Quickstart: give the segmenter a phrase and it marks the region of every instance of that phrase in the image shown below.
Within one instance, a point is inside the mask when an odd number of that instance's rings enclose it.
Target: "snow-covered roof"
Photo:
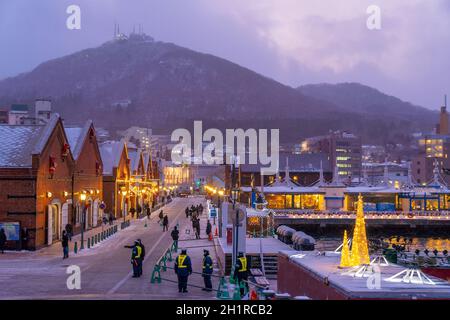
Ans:
[[[146,172],[149,166],[150,158],[151,160],[150,153],[148,152],[143,152],[144,168]]]
[[[131,149],[130,151],[129,149],[128,155],[130,159],[131,162],[130,165],[132,171],[137,171],[139,167],[140,156],[141,154],[141,149]]]
[[[325,191],[321,188],[314,186],[310,187],[294,186],[282,186],[278,185],[280,186],[265,186],[264,188],[264,192],[265,194],[276,193],[299,193],[314,194],[318,194],[325,193]],[[249,187],[241,187],[240,190],[244,192],[251,192],[253,188]],[[255,188],[259,191],[261,191],[260,187]]]
[[[42,153],[54,129],[60,118],[58,114],[54,114],[46,125],[0,125],[0,167],[32,167],[32,155]]]
[[[271,210],[267,209],[261,210],[257,210],[253,208],[249,207],[251,208],[246,208],[246,211],[247,217],[267,217],[271,212]]]
[[[32,153],[34,154],[38,154],[42,153],[55,127],[60,119],[60,118],[59,114],[53,114],[50,119],[48,123],[44,126],[44,129],[41,136],[39,138]]]
[[[103,166],[103,174],[110,175],[113,173],[113,168],[117,168],[119,165],[121,157],[125,143],[122,141],[107,141],[100,145],[100,153],[102,158]]]
[[[73,156],[75,160],[78,159],[79,156],[81,152],[84,142],[86,139],[88,135],[90,129],[92,125],[92,121],[88,120],[83,127],[65,127],[65,131]]]
[[[44,130],[45,126],[31,126],[19,125],[15,126],[5,125],[0,125],[0,167],[32,167],[32,154],[34,147],[38,141]]]

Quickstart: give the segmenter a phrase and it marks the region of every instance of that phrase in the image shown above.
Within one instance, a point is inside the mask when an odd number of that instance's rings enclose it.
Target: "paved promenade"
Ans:
[[[184,210],[186,206],[195,205],[201,203],[205,206],[204,198],[199,197],[188,198],[177,198],[162,209],[168,214],[170,226],[168,232],[162,232],[162,228],[158,222],[157,212],[152,213],[152,217],[148,222],[146,218],[132,221],[130,226],[89,249],[85,249],[74,255],[72,241],[69,259],[62,260],[62,249],[60,243],[56,243],[50,247],[34,252],[8,252],[0,256],[0,299],[178,299],[214,299],[215,292],[208,293],[196,288],[191,288],[187,294],[179,294],[176,283],[166,282],[155,284],[150,283],[151,273],[156,262],[172,243],[170,232],[174,226],[178,223],[181,229],[180,236],[180,247],[186,247],[192,259],[194,271],[201,271],[201,261],[204,247],[208,247],[215,260],[213,243],[206,238],[205,230],[206,220],[206,212],[201,219],[202,231],[202,239],[194,240],[195,236],[185,231],[192,229],[190,220],[185,217]],[[140,278],[132,278],[130,259],[131,250],[123,247],[132,244],[137,237],[142,240],[146,248],[146,257],[143,268],[145,274]],[[65,271],[72,265],[78,265],[81,270],[81,290],[68,290],[66,283],[68,276]],[[203,285],[203,280],[199,274],[191,277],[190,282],[197,285]],[[176,277],[172,270],[168,270],[161,276],[175,281]],[[217,288],[217,281],[213,281],[214,287]]]

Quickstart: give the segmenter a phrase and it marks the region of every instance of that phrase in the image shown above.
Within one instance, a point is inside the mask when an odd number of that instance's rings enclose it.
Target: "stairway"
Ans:
[[[277,255],[264,255],[263,257],[266,276],[267,279],[276,279],[277,277],[278,265],[278,259]],[[253,256],[252,254],[251,259],[251,268],[257,268],[261,269],[260,257],[258,256]]]

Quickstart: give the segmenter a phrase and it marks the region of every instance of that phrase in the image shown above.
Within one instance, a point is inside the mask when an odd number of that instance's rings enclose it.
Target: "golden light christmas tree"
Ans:
[[[370,264],[370,260],[366,232],[363,204],[363,198],[360,193],[358,198],[356,220],[355,227],[352,240],[351,261],[351,266],[357,266],[363,264]]]
[[[344,234],[344,236],[342,248],[341,253],[341,258],[340,267],[343,268],[349,267],[351,266],[350,253],[348,242],[347,232],[345,229]]]

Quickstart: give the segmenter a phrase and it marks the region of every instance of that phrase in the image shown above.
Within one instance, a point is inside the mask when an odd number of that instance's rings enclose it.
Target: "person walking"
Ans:
[[[237,263],[236,263],[234,275],[238,282],[239,287],[243,282],[245,287],[246,286],[248,291],[248,282],[247,284],[248,276],[248,263],[247,259],[244,255],[243,252],[239,252],[238,255]],[[240,290],[242,296],[245,294],[244,289]]]
[[[113,225],[113,215],[111,214],[109,214],[109,224],[112,225]]]
[[[149,206],[146,207],[146,213],[148,221],[149,220],[151,215],[151,210]]]
[[[205,249],[204,252],[204,256],[202,264],[202,276],[204,280],[204,282],[205,288],[201,289],[204,291],[212,291],[212,285],[211,276],[213,272],[213,263],[212,259],[209,254],[209,251]]]
[[[168,227],[169,223],[168,219],[168,215],[166,214],[163,219],[163,232],[168,231]]]
[[[178,247],[179,231],[177,227],[178,226],[175,226],[172,231],[171,234],[172,240],[174,241],[176,249]]]
[[[66,223],[65,230],[66,231],[69,241],[72,241],[73,229],[72,225],[69,222],[67,225]]]
[[[212,234],[212,226],[209,220],[207,222],[206,230],[206,234],[209,240],[210,237],[211,232]]]
[[[139,268],[141,261],[142,248],[141,247],[138,240],[135,240],[135,241],[134,245],[130,246],[123,246],[126,248],[131,248],[132,250],[131,257],[131,261],[133,273],[133,278],[135,278],[140,277]]]
[[[186,218],[189,218],[190,213],[189,212],[189,208],[187,207],[186,206],[185,211]]]
[[[63,252],[63,259],[69,258],[69,238],[68,234],[66,230],[63,230],[62,239],[61,244],[62,242]]]
[[[136,210],[133,206],[130,210],[131,218],[137,218],[137,216],[135,216],[136,212]]]
[[[1,254],[4,254],[4,250],[5,244],[7,240],[6,234],[4,229],[2,227],[0,230],[0,248]]]
[[[196,239],[200,239],[200,220],[197,216],[193,222],[193,224],[195,232]]]
[[[192,275],[192,269],[191,260],[189,256],[187,255],[187,251],[186,249],[182,249],[180,254],[175,260],[174,270],[177,275],[178,279],[178,286],[179,292],[187,293],[188,278],[191,273]]]
[[[162,209],[159,213],[159,222],[157,222],[161,224],[164,217],[164,214]]]

